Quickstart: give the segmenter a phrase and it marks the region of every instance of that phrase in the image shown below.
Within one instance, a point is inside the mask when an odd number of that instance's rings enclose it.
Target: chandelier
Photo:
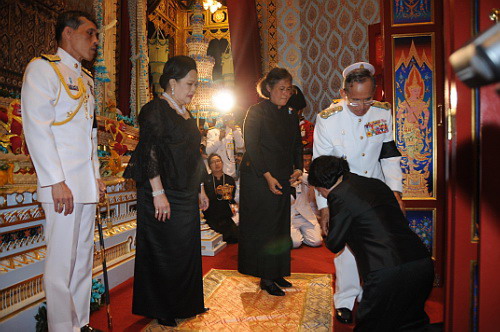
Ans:
[[[203,0],[203,7],[206,11],[207,10],[209,9],[211,13],[213,13],[217,11],[218,9],[222,7],[222,4],[216,0]]]

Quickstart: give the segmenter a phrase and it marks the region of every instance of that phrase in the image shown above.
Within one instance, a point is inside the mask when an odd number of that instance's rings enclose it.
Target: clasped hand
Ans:
[[[295,187],[301,183],[302,181],[302,177],[301,179],[302,173],[303,172],[297,169],[291,174],[289,181],[291,185],[291,186]]]

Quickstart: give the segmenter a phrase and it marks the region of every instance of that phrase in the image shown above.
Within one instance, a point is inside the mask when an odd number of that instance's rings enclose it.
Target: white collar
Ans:
[[[81,62],[77,61],[76,59],[63,49],[59,47],[56,54],[61,58],[61,62],[74,71],[79,75],[81,75],[81,71],[82,71],[81,67]]]

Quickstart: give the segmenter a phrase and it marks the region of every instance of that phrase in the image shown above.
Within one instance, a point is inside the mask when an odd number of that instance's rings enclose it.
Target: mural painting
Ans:
[[[434,181],[435,183],[434,157],[436,148],[434,142],[434,110],[435,106],[434,87],[434,63],[432,47],[432,36],[394,37],[394,105],[396,111],[395,122],[396,144],[403,156],[401,164],[403,171],[403,197],[408,198],[434,198],[435,194]]]
[[[393,25],[421,24],[424,23],[433,23],[433,5],[432,0],[392,0]]]
[[[430,253],[434,256],[434,234],[435,216],[435,212],[433,209],[427,210],[417,210],[407,209],[406,216],[409,223],[410,228],[418,235]]]

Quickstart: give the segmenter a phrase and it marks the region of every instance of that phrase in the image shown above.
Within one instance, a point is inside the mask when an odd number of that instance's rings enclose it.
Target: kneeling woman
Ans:
[[[205,179],[204,183],[206,193],[209,199],[209,208],[204,212],[204,216],[209,226],[217,232],[222,234],[225,242],[232,243],[238,243],[238,228],[232,219],[233,215],[231,204],[237,204],[234,200],[234,194],[236,190],[235,180],[230,176],[223,172],[223,163],[221,157],[216,154],[211,154],[208,158],[208,162],[211,172]]]

